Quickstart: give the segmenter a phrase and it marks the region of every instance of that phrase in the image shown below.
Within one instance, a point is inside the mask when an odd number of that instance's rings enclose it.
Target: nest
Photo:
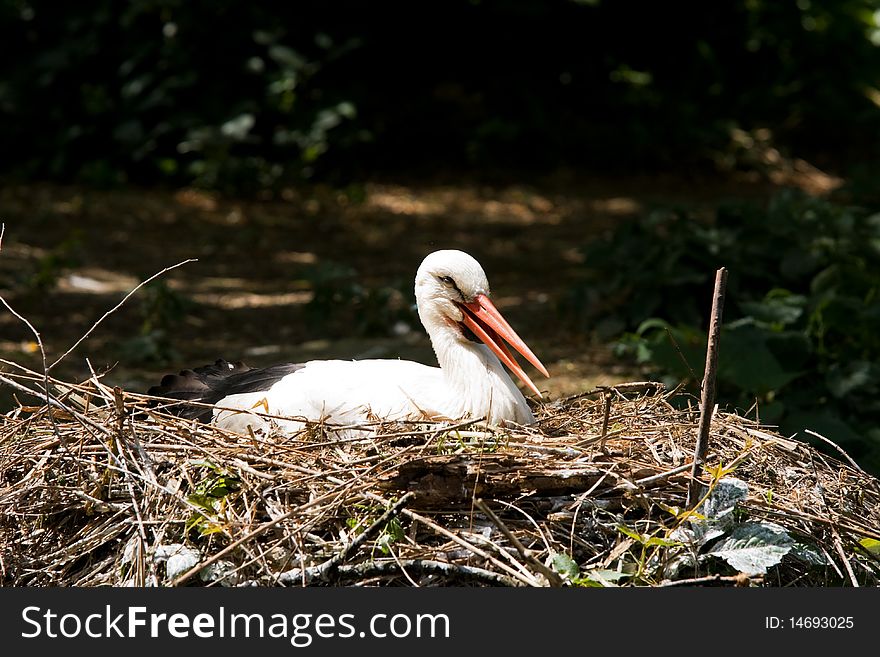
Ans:
[[[43,402],[13,409],[0,422],[0,583],[19,586],[180,585],[268,586],[339,585],[469,586],[876,585],[880,582],[880,483],[841,453],[841,461],[742,417],[716,410],[711,426],[710,451],[702,476],[702,496],[695,512],[686,506],[699,413],[656,384],[632,384],[600,389],[536,407],[536,426],[492,428],[478,422],[399,424],[377,422],[340,438],[336,427],[316,424],[295,436],[232,433],[165,413],[156,399],[108,387],[97,378],[71,385],[14,365],[1,381]],[[748,568],[730,556],[756,556]]]

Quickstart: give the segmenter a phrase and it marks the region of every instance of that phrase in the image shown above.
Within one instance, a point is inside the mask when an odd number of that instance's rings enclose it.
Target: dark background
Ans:
[[[350,181],[382,172],[433,175],[438,169],[536,172],[568,166],[624,173],[727,164],[733,130],[767,129],[775,144],[820,166],[846,170],[875,159],[878,119],[876,3],[866,0],[703,2],[670,3],[588,0],[429,1],[417,3],[309,2],[279,3],[135,1],[122,4],[110,1],[67,4],[4,1],[0,42],[4,44],[0,106],[3,170],[25,175],[103,184],[118,182],[208,183],[238,190],[308,177]]]
[[[844,446],[863,466],[880,472],[880,221],[877,184],[880,107],[880,2],[864,0],[804,0],[656,3],[606,0],[244,3],[110,0],[72,3],[0,2],[0,217],[6,224],[0,270],[2,295],[42,331],[51,362],[138,281],[188,256],[200,259],[153,284],[98,330],[55,374],[79,379],[89,376],[85,357],[111,380],[139,390],[164,372],[222,355],[259,362],[319,356],[399,355],[432,359],[412,312],[411,276],[421,258],[435,247],[465,248],[483,261],[506,313],[549,366],[551,398],[626,378],[659,377],[696,394],[714,271],[724,265],[731,271],[719,385],[721,404],[811,440],[807,427]],[[32,334],[6,313],[0,323],[2,357],[32,367],[39,363]]]

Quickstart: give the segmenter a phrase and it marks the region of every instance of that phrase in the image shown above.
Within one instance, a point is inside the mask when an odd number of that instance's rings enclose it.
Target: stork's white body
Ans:
[[[404,360],[312,361],[263,390],[228,395],[217,402],[213,417],[216,424],[235,431],[266,428],[271,421],[287,434],[301,430],[307,421],[352,427],[381,420],[400,421],[483,419],[492,424],[504,423],[529,424],[535,420],[526,400],[505,369],[502,360],[536,393],[540,393],[500,340],[505,339],[546,375],[546,370],[488,300],[489,284],[479,262],[461,251],[438,251],[427,256],[416,273],[415,290],[420,319],[430,337],[440,368]],[[260,419],[259,413],[284,418]],[[472,331],[484,344],[472,340]]]
[[[383,420],[437,421],[467,418],[484,418],[493,425],[507,421],[528,425],[535,420],[525,398],[506,373],[497,358],[485,346],[473,344],[473,352],[459,357],[473,373],[448,380],[442,369],[404,360],[368,360],[354,361],[328,360],[307,362],[304,368],[278,381],[269,390],[229,396],[216,405],[215,423],[232,431],[247,432],[247,424],[256,430],[267,426],[257,412],[290,419],[273,419],[281,431],[292,434],[302,429],[307,421],[354,428]],[[227,411],[220,408],[240,409],[245,412]]]

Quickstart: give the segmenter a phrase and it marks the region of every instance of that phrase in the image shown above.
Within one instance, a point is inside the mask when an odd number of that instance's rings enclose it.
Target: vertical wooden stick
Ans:
[[[691,508],[699,497],[700,483],[699,479],[702,473],[702,467],[707,455],[710,426],[715,404],[715,391],[718,350],[721,322],[727,278],[727,269],[722,267],[716,272],[715,283],[708,338],[705,368],[701,392],[701,411],[698,429],[698,433],[690,482],[687,499],[687,508]]]
[[[612,400],[612,393],[609,391],[605,391],[603,395],[605,404],[601,432],[600,450],[604,452],[610,415]]]
[[[116,415],[118,438],[120,442],[123,440],[124,434],[125,417],[124,394],[122,388],[118,386],[114,386],[113,390],[114,396],[114,403]]]

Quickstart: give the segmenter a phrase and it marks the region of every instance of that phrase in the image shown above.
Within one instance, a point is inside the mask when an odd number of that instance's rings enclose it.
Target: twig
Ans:
[[[393,560],[394,560],[400,569],[401,572],[413,587],[419,588],[419,584],[414,580],[406,568],[401,562],[399,556],[395,553],[393,549],[389,549],[388,551]]]
[[[628,482],[614,486],[609,492],[621,490],[631,490],[643,487],[648,484],[654,483],[679,474],[693,467],[692,463],[687,463],[670,470],[636,480],[632,483]]]
[[[499,529],[522,557],[547,579],[551,586],[558,587],[563,586],[563,581],[559,574],[555,572],[542,563],[535,555],[533,551],[526,548],[510,530],[482,499],[474,499],[476,505]]]
[[[168,419],[180,417],[165,408],[181,405],[239,413],[263,419],[288,420],[302,421],[310,425],[321,426],[331,433],[353,430],[375,431],[379,435],[372,435],[368,437],[337,437],[325,442],[308,443],[297,449],[310,449],[343,443],[354,443],[374,440],[378,437],[384,440],[402,437],[435,435],[440,433],[453,431],[480,423],[484,418],[470,419],[451,425],[441,422],[422,421],[418,422],[399,422],[400,424],[433,425],[431,429],[403,431],[385,434],[380,432],[384,421],[366,422],[351,424],[316,423],[299,416],[281,415],[190,400],[183,401],[174,398],[128,392],[129,397],[139,400],[170,402],[154,407],[149,410]],[[491,427],[487,427],[487,432],[491,433]]]
[[[333,491],[297,507],[271,520],[264,522],[255,529],[236,540],[204,561],[197,564],[171,582],[170,586],[174,587],[179,586],[191,578],[203,569],[217,561],[251,539],[262,534],[269,529],[284,521],[310,508],[336,496],[339,491]]]
[[[131,433],[132,443],[137,451],[140,461],[132,458],[132,462],[141,473],[145,479],[150,479],[153,483],[157,481],[155,473],[153,469],[151,460],[144,449],[139,439],[133,423],[130,425]],[[119,446],[120,450],[125,441],[125,423],[129,416],[126,412],[125,407],[125,399],[123,389],[117,385],[112,389],[113,395],[113,400],[117,422],[117,429]],[[96,379],[93,371],[92,376],[97,387],[101,383]]]
[[[830,528],[837,527],[866,538],[870,538],[880,541],[880,529],[860,524],[850,518],[844,521],[839,518],[827,518],[820,515],[808,513],[802,510],[768,503],[764,500],[758,497],[749,502],[763,512],[784,519],[796,518],[807,521],[824,525]]]
[[[821,440],[837,450],[855,469],[865,474],[865,472],[842,448],[832,441],[824,436],[816,432],[809,429],[805,429],[805,433],[809,434]]]
[[[338,568],[337,578],[342,581],[357,581],[377,577],[385,577],[402,573],[404,569],[426,575],[439,575],[459,580],[481,582],[495,586],[512,587],[522,586],[521,582],[501,574],[477,567],[422,559],[399,559],[384,561],[374,561],[351,565],[343,565]],[[279,583],[290,585],[302,585],[302,572],[298,568],[281,574],[278,579]]]
[[[661,382],[655,381],[641,381],[616,384],[612,386],[604,385],[597,386],[587,391],[571,395],[558,401],[565,403],[569,403],[588,396],[607,393],[613,391],[619,394],[633,392],[644,392],[654,394],[665,389],[665,385]]]
[[[665,327],[665,331],[677,354],[682,362],[690,373],[695,382],[698,377],[682,351],[681,348],[669,327]]]
[[[552,549],[546,535],[534,518],[528,514],[522,509],[514,504],[498,499],[492,499],[493,502],[500,504],[521,514],[525,519],[529,521],[541,537],[548,552]]]
[[[303,573],[303,577],[306,582],[316,578],[326,582],[337,568],[368,539],[387,524],[390,519],[398,514],[403,507],[415,497],[415,493],[409,492],[404,495],[387,510],[374,522],[350,542],[338,553],[320,565]]]
[[[133,509],[137,523],[138,535],[139,540],[138,547],[138,553],[140,556],[138,560],[137,577],[136,583],[139,587],[144,585],[143,578],[143,562],[142,557],[144,547],[148,545],[149,541],[145,527],[143,523],[143,515],[140,508],[133,484],[132,477],[125,477],[125,483],[131,499],[131,508]],[[124,431],[124,404],[122,398],[121,388],[116,387],[113,392],[119,391],[116,398],[121,419],[119,426],[119,437],[117,443],[117,447],[121,460],[125,456],[123,435]]]
[[[435,523],[428,518],[403,507],[401,514],[430,528],[478,556],[489,561],[518,579],[528,586],[539,586],[535,579],[528,579],[511,567],[454,533]],[[343,481],[336,477],[305,468],[296,467],[296,470],[323,477],[331,483],[342,485]],[[386,507],[391,505],[390,501],[379,495],[366,491],[361,491],[361,495],[366,498],[380,503]],[[185,577],[191,573],[185,573]],[[198,567],[192,570],[197,571]],[[216,556],[211,559],[216,560]]]
[[[845,552],[840,534],[836,527],[832,525],[831,529],[833,536],[833,542],[835,549],[840,557],[846,570],[852,584],[854,588],[859,588],[860,586],[851,564]]]
[[[723,267],[716,272],[715,285],[707,346],[706,363],[701,392],[701,410],[690,485],[688,491],[686,507],[691,508],[693,501],[699,496],[700,482],[702,467],[707,455],[711,420],[714,413],[716,376],[719,342],[727,276],[727,269]]]
[[[837,514],[833,513],[825,495],[825,490],[821,480],[815,460],[811,454],[810,459],[810,465],[813,471],[813,475],[815,479],[815,486],[827,514],[832,521],[830,528],[832,534],[834,547],[846,570],[852,584],[854,588],[859,588],[859,584],[843,546],[836,519]],[[819,455],[822,461],[827,463],[820,453]]]
[[[742,573],[730,576],[722,576],[717,574],[700,577],[660,582],[657,587],[664,587],[684,586],[717,582],[730,583],[736,586],[749,586],[752,582],[759,583],[763,580],[763,576],[750,577]]]
[[[572,516],[572,521],[569,536],[569,549],[572,554],[574,549],[575,531],[579,513],[586,500],[604,481],[609,475],[613,476],[613,472],[609,470],[604,472],[598,480],[588,490],[581,494],[577,500],[567,508],[575,507]],[[611,469],[616,467],[616,463]]]
[[[60,409],[76,419],[81,423],[88,426],[112,439],[114,435],[110,430],[96,423],[86,416],[70,408],[47,393],[45,397],[42,392],[35,391],[4,376],[0,375],[0,382],[40,399],[47,399],[47,405]],[[115,458],[110,446],[101,442],[102,446]],[[59,442],[63,447],[66,443],[64,437],[59,435],[58,438]],[[53,419],[50,413],[50,419]],[[53,420],[53,426],[56,426]]]
[[[526,579],[522,574],[471,543],[420,514],[407,509],[402,509],[401,514],[411,519],[419,522],[451,540],[474,554],[489,561],[528,586],[539,586],[535,579]],[[362,494],[368,498],[387,505],[388,501],[380,496],[366,491]]]
[[[9,311],[13,315],[25,324],[35,337],[41,355],[41,359],[43,370],[43,377],[44,396],[47,406],[47,413],[56,435],[64,448],[67,447],[66,440],[59,432],[56,421],[51,409],[49,385],[49,370],[44,345],[40,334],[30,321],[13,309],[9,303],[0,295],[0,301]]]
[[[194,257],[171,266],[167,267],[156,273],[140,283],[125,295],[123,299],[100,318],[64,353],[48,367],[47,372],[51,370],[78,347],[82,342],[86,340],[97,327],[109,316],[117,310],[134,294],[141,288],[167,272],[186,264],[197,261]]]
[[[612,396],[609,391],[603,395],[605,404],[604,407],[602,424],[600,436],[600,450],[604,452],[610,415],[612,400]]]
[[[124,399],[122,387],[114,386],[113,390],[115,411],[116,415],[118,440],[121,442],[124,436],[125,412]]]

